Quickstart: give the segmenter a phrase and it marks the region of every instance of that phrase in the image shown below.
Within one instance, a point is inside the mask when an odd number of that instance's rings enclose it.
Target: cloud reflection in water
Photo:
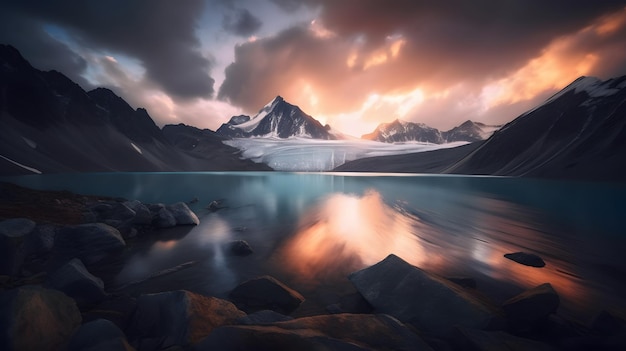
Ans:
[[[324,198],[316,205],[311,208],[302,216],[296,233],[283,247],[282,253],[290,269],[305,279],[316,279],[346,274],[353,271],[378,262],[393,253],[418,266],[424,258],[423,249],[416,234],[421,224],[418,219],[396,210],[384,203],[379,192],[368,189],[362,197],[340,193],[332,194]]]

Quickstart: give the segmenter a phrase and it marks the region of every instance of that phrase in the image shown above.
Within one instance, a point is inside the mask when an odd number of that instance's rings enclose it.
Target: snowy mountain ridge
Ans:
[[[285,101],[281,96],[277,96],[267,104],[252,118],[244,115],[234,116],[226,123],[221,125],[216,132],[219,135],[229,138],[272,137],[284,138],[297,137],[331,140],[337,139],[337,133],[331,132],[328,125],[324,126],[318,121],[309,115],[303,112],[300,108]]]
[[[439,144],[461,141],[470,142],[485,140],[501,127],[499,126],[494,126],[468,120],[462,124],[447,131],[440,131],[423,123],[416,123],[397,119],[389,123],[382,123],[371,133],[363,135],[361,139],[373,140],[390,143],[412,141]]]

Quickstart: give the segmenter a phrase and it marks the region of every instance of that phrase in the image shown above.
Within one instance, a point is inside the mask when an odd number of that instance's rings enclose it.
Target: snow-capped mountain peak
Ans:
[[[220,135],[231,138],[254,137],[276,137],[280,138],[299,137],[306,137],[316,139],[336,139],[336,134],[329,133],[330,127],[321,125],[317,120],[305,113],[299,107],[286,102],[281,96],[277,96],[262,108],[259,111],[254,117],[250,118],[247,116],[238,116],[232,117],[228,123],[222,125],[216,132]]]
[[[374,132],[362,136],[363,139],[374,140],[385,142],[403,142],[412,141],[439,144],[462,141],[469,142],[484,140],[493,134],[501,126],[491,126],[469,120],[447,131],[440,131],[423,123],[415,123],[397,119],[392,122],[379,125]]]

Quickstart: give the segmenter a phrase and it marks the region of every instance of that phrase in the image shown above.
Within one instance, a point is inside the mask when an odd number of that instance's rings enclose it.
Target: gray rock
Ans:
[[[289,321],[274,323],[270,325],[248,325],[228,326],[217,328],[205,339],[197,345],[196,350],[340,350],[428,350],[432,350],[423,340],[396,319],[386,315],[342,314],[335,314],[300,318]]]
[[[132,220],[136,215],[135,211],[130,208],[124,203],[112,201],[102,202],[91,205],[89,208],[93,213],[95,213],[98,221],[113,220],[125,221]]]
[[[67,343],[74,332],[79,326],[81,322],[81,314],[74,301],[59,291],[32,286],[25,286],[0,293],[0,349],[5,350],[59,350]]]
[[[120,250],[125,247],[125,242],[118,230],[103,223],[91,223],[61,228],[56,235],[54,252],[62,257],[72,258],[74,257],[78,258],[87,266],[97,263],[108,257],[112,253]]]
[[[458,332],[453,340],[459,349],[465,350],[486,351],[499,351],[503,350],[514,351],[548,351],[553,350],[552,347],[537,341],[519,337],[500,331],[490,331],[492,332],[463,328],[459,328]]]
[[[157,213],[153,221],[153,223],[156,227],[161,228],[165,228],[172,227],[176,226],[176,220],[172,213],[166,208],[161,208]]]
[[[125,202],[124,201],[124,205],[131,209],[136,213],[132,221],[134,224],[141,225],[150,225],[152,221],[152,215],[148,207],[139,201],[137,200],[133,200]]]
[[[14,276],[18,274],[24,261],[25,253],[23,245],[25,238],[36,226],[35,222],[25,218],[14,218],[5,220],[0,222],[0,275],[9,275]]]
[[[395,255],[390,255],[382,261],[372,266],[351,274],[348,278],[356,288],[373,307],[376,312],[389,314],[406,323],[410,323],[422,330],[441,336],[449,336],[454,330],[455,325],[471,328],[481,329],[498,327],[503,326],[503,319],[498,309],[480,300],[450,281],[426,272],[416,267],[411,265]]]
[[[30,219],[24,218],[15,218],[4,220],[0,222],[0,235],[8,237],[21,238],[35,229],[36,223]]]
[[[546,283],[528,290],[504,302],[502,307],[506,314],[511,324],[516,328],[520,328],[524,329],[553,313],[557,310],[560,300],[557,293],[549,283]]]
[[[43,224],[38,226],[31,232],[25,236],[24,243],[24,248],[26,256],[33,255],[40,255],[49,253],[53,249],[55,237],[58,229],[56,226]]]
[[[240,284],[231,291],[229,295],[239,308],[247,312],[251,312],[266,309],[268,309],[283,313],[289,313],[296,309],[305,299],[302,295],[271,276],[263,276],[251,279]]]
[[[129,337],[135,347],[141,350],[162,349],[174,346],[186,346],[195,344],[208,335],[215,328],[219,326],[233,323],[239,318],[246,314],[239,310],[231,302],[212,297],[208,297],[181,290],[161,293],[141,295],[137,301],[137,309],[129,330]]]
[[[236,324],[251,325],[265,325],[284,321],[293,320],[293,318],[279,313],[271,310],[262,310],[244,316],[236,320]]]
[[[514,253],[509,253],[504,255],[504,257],[524,265],[529,266],[540,268],[545,266],[545,263],[542,258],[534,254],[527,253],[523,252],[516,252]]]
[[[68,262],[62,266],[48,277],[47,284],[51,287],[61,291],[76,300],[78,305],[89,305],[103,300],[106,296],[104,289],[104,285],[101,279],[92,275],[79,259],[75,258]]]
[[[114,323],[105,319],[99,319],[83,324],[72,337],[67,348],[68,351],[76,351],[87,350],[91,351],[100,350],[121,350],[126,351],[134,349],[128,343],[124,334]]]
[[[249,255],[253,253],[253,251],[249,244],[244,240],[237,240],[230,243],[230,249],[232,253],[238,256],[245,256]]]
[[[199,225],[199,220],[195,213],[189,209],[186,203],[182,202],[177,202],[166,207],[171,213],[175,219],[177,225]]]

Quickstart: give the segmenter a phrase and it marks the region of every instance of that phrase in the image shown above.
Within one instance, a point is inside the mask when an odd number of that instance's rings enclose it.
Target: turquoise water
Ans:
[[[271,274],[300,290],[314,309],[335,301],[338,296],[351,290],[346,274],[372,264],[393,253],[418,266],[445,276],[460,275],[476,277],[480,290],[498,301],[529,287],[550,281],[562,298],[561,311],[585,318],[601,309],[624,309],[626,292],[626,260],[622,254],[626,244],[626,186],[618,184],[567,182],[515,178],[423,175],[338,174],[259,172],[227,172],[223,173],[116,173],[6,177],[1,179],[37,189],[67,190],[79,193],[123,197],[149,203],[200,200],[191,206],[201,219],[200,226],[169,232],[132,247],[125,265],[109,284],[118,287],[146,278],[158,271],[192,261],[193,265],[181,271],[128,288],[130,292],[185,289],[223,297],[239,282],[261,274]],[[548,263],[544,268],[525,267],[504,258],[503,254],[517,251],[534,252]],[[248,241],[255,252],[246,258],[231,255],[226,244],[239,239]],[[213,200],[222,201],[223,209],[212,213],[205,208]]]

